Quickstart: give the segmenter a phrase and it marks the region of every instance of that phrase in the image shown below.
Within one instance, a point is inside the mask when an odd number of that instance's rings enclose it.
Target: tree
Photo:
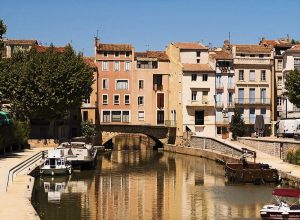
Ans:
[[[4,48],[3,35],[6,33],[7,29],[7,28],[2,19],[0,19],[0,60],[2,57],[2,52]]]
[[[300,44],[300,41],[298,40],[292,39],[291,42],[291,44]]]
[[[231,119],[230,126],[230,131],[232,132],[232,136],[235,141],[239,135],[239,137],[240,137],[245,135],[246,129],[244,121],[241,116],[241,114],[239,110],[237,109],[235,109],[234,114]]]
[[[92,137],[95,136],[96,132],[96,128],[95,125],[88,121],[82,121],[81,126],[82,135],[86,138],[86,141],[90,142]]]
[[[285,87],[287,91],[287,95],[290,102],[298,106],[300,106],[300,71],[296,69],[292,71],[290,71],[287,75],[285,85]]]
[[[14,53],[12,58],[3,60],[0,69],[0,91],[5,99],[10,100],[11,104],[11,111],[15,118],[23,120],[35,118],[40,118],[49,120],[53,127],[54,121],[62,119],[69,110],[80,107],[83,99],[89,97],[92,90],[93,76],[93,69],[84,63],[82,56],[76,54],[70,45],[62,49],[51,46],[42,52],[38,51],[35,47],[29,51]]]

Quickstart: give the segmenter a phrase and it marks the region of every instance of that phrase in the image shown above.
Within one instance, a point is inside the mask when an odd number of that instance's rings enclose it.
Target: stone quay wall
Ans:
[[[285,159],[288,152],[291,151],[295,150],[300,149],[300,142],[298,141],[284,140],[271,140],[259,138],[258,138],[239,137],[238,140],[239,142],[263,152],[270,155],[281,159]]]

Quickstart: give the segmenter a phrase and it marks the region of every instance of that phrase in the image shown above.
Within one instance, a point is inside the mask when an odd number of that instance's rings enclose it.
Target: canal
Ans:
[[[74,172],[72,175],[63,177],[45,177],[36,179],[33,192],[32,203],[41,219],[61,220],[70,219],[184,219],[259,219],[259,211],[263,205],[271,201],[271,193],[274,185],[229,185],[225,182],[223,166],[214,162],[203,158],[150,150],[145,147],[138,150],[127,150],[107,152],[99,155],[96,169],[92,170]]]

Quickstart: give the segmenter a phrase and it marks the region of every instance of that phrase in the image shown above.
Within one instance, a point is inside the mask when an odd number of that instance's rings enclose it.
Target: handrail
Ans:
[[[9,186],[10,177],[11,175],[11,181],[13,181],[13,177],[16,172],[22,168],[26,169],[23,167],[27,165],[33,160],[35,161],[33,161],[33,162],[37,161],[40,156],[43,156],[41,155],[47,151],[40,151],[29,158],[25,160],[13,167],[9,170],[8,175],[6,187],[6,191],[7,193],[8,184]],[[34,159],[35,159],[37,160],[34,160]]]

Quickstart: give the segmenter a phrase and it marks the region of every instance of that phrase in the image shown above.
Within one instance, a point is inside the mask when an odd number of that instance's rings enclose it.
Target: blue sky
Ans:
[[[260,37],[271,39],[284,37],[288,34],[293,38],[300,40],[300,0],[181,0],[122,0],[51,0],[46,1],[36,0],[21,1],[13,0],[8,0],[0,2],[0,17],[8,26],[6,37],[20,39],[36,39],[43,44],[53,44],[59,46],[72,42],[76,50],[84,51],[85,55],[93,56],[93,38],[99,29],[100,40],[105,43],[132,43],[137,51],[148,50],[148,45],[151,50],[164,50],[167,43],[175,41],[200,41],[206,45],[210,43],[214,46],[221,46],[224,40],[228,38],[228,33],[231,32],[231,43],[257,43]]]

